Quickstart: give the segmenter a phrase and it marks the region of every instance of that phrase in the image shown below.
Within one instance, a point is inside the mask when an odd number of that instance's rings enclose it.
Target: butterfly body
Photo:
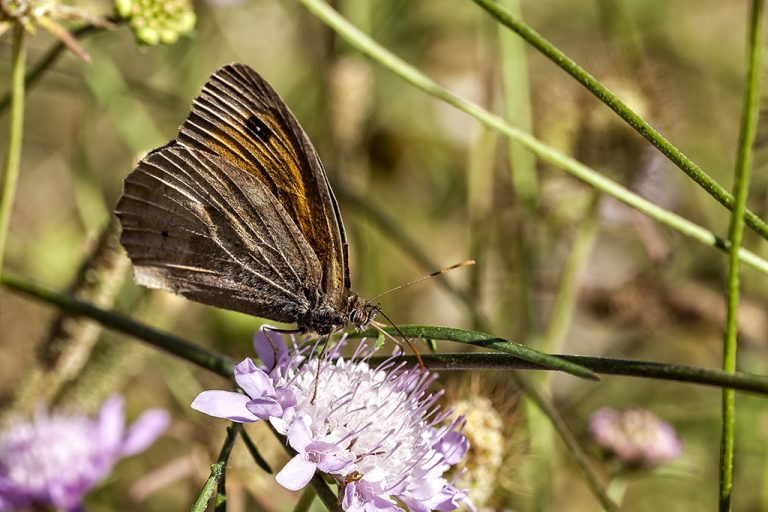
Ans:
[[[278,95],[257,73],[247,66],[235,64],[218,69],[204,86],[176,139],[148,154],[128,176],[116,212],[122,226],[121,241],[133,263],[135,280],[140,284],[176,293],[196,301],[295,325],[299,331],[330,334],[349,324],[366,329],[379,310],[350,289],[348,248],[339,209],[321,163],[309,139]]]

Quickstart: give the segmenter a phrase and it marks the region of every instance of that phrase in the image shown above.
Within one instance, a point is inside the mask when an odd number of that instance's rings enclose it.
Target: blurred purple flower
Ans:
[[[639,469],[650,469],[678,458],[682,451],[682,445],[673,427],[660,419],[650,411],[639,408],[632,408],[621,411],[607,407],[594,411],[589,420],[589,431],[592,437],[603,450],[620,461],[628,468]]]
[[[69,512],[81,511],[84,496],[108,475],[118,460],[145,450],[167,427],[171,419],[166,411],[155,409],[144,412],[126,431],[123,398],[115,394],[104,403],[97,417],[92,419],[83,415],[51,413],[41,407],[30,421],[15,421],[0,434],[0,511],[52,507]]]
[[[366,361],[373,351],[362,340],[351,360],[347,361],[339,355],[346,338],[330,349],[325,360],[307,356],[315,352],[318,344],[288,351],[282,338],[278,334],[260,331],[255,338],[255,348],[265,366],[260,369],[248,358],[235,367],[235,379],[245,394],[226,391],[204,391],[192,403],[193,408],[210,415],[241,422],[253,422],[265,418],[284,436],[297,453],[276,476],[277,482],[291,490],[302,489],[318,470],[334,478],[338,484],[343,509],[349,511],[398,511],[404,503],[411,511],[454,510],[463,502],[471,507],[465,493],[458,490],[443,475],[463,458],[469,447],[466,437],[459,431],[463,428],[463,418],[448,422],[451,411],[441,411],[436,403],[442,394],[427,391],[437,376],[418,368],[406,369],[404,363],[397,364],[394,356],[374,369]]]

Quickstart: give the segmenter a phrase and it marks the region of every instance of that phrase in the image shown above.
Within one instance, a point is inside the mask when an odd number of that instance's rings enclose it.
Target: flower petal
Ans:
[[[444,456],[446,462],[451,465],[454,465],[461,461],[469,448],[469,441],[462,433],[454,431],[448,431],[433,447]]]
[[[170,423],[170,416],[168,412],[162,409],[153,409],[145,412],[135,420],[129,428],[123,441],[120,453],[121,456],[129,456],[140,452],[144,450],[148,447],[166,430]]]
[[[99,437],[98,442],[100,446],[105,452],[114,453],[118,452],[123,438],[125,426],[124,403],[123,396],[116,394],[111,396],[105,401],[100,410],[97,421]]]
[[[250,358],[247,358],[235,366],[234,371],[235,382],[252,398],[258,398],[265,395],[273,395],[275,390],[271,380],[265,372],[256,366]]]
[[[283,408],[278,401],[271,397],[260,397],[262,398],[257,398],[250,401],[246,404],[247,409],[257,417],[261,419],[270,419],[270,417],[280,417],[283,413]]]
[[[247,396],[239,393],[217,390],[201,392],[192,403],[191,408],[212,416],[228,419],[237,422],[254,422],[259,419],[246,408],[246,404],[251,400]]]
[[[326,473],[331,473],[336,472],[348,465],[350,462],[350,457],[345,457],[340,453],[323,453],[319,455],[319,460],[317,465],[320,470]],[[348,452],[344,453],[348,455]]]
[[[263,363],[268,373],[274,368],[288,351],[287,347],[281,335],[273,331],[265,332],[263,328],[254,335],[254,348],[259,358]]]
[[[290,444],[297,452],[304,453],[307,446],[312,442],[311,433],[309,426],[309,421],[306,417],[302,416],[297,418],[291,425],[288,430],[287,436]]]
[[[303,456],[299,454],[289,461],[276,476],[276,480],[279,484],[288,489],[294,491],[302,489],[312,478],[316,470],[316,465],[306,460]]]
[[[280,403],[283,408],[286,409],[290,407],[294,407],[298,404],[297,392],[296,388],[292,386],[288,386],[288,387],[276,389],[275,392],[275,396]]]

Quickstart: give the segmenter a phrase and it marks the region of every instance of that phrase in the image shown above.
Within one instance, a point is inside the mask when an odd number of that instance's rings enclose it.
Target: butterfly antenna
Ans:
[[[400,337],[406,342],[415,355],[421,369],[426,370],[426,366],[423,361],[418,350],[413,343],[399,328],[384,312],[380,311],[379,312],[390,324],[397,332]],[[399,341],[386,331],[375,321],[372,325],[380,332],[398,345],[400,345]]]
[[[420,282],[429,278],[434,277],[455,269],[476,264],[475,259],[469,259],[461,262],[431,273],[414,280],[391,289],[379,294],[371,299],[369,300],[373,301],[385,295]],[[393,323],[393,327],[397,328]]]

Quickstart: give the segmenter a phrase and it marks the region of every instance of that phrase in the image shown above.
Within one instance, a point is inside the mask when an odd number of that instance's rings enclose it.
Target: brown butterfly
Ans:
[[[371,324],[379,309],[350,290],[348,247],[339,208],[315,148],[281,98],[264,79],[247,65],[231,64],[216,71],[204,85],[176,139],[147,155],[125,179],[124,192],[115,209],[122,226],[121,241],[133,263],[135,281],[145,286],[167,290],[199,302],[296,325],[299,331],[328,335],[351,323],[362,330]]]

